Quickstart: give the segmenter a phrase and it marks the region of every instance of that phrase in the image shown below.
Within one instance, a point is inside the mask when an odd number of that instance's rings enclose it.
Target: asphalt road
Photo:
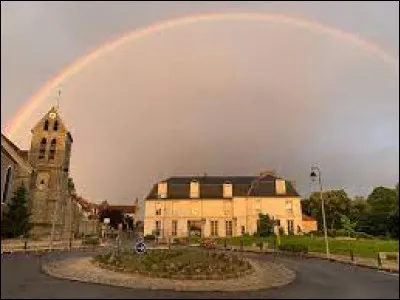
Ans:
[[[186,292],[139,290],[134,289],[114,287],[55,279],[41,272],[40,266],[43,259],[51,259],[60,258],[70,255],[83,255],[81,254],[54,254],[42,258],[29,255],[22,256],[18,255],[14,257],[4,256],[1,260],[1,298],[50,298],[54,299],[67,298],[112,298],[127,299],[150,298],[175,299],[192,298],[203,299],[218,298],[241,299],[250,298],[276,299],[283,298],[290,299],[317,298],[388,299],[399,299],[399,279],[397,274],[391,274],[368,269],[315,259],[285,258],[275,258],[267,255],[247,254],[256,259],[275,259],[297,272],[297,278],[293,283],[284,287],[274,289],[235,293],[217,292]]]

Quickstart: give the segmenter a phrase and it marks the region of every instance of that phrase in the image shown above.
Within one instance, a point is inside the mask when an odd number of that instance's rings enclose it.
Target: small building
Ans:
[[[317,231],[318,230],[317,221],[314,217],[303,214],[302,217],[302,223],[303,225],[302,230],[305,234],[306,233],[313,231]]]
[[[145,200],[144,235],[156,234],[162,237],[167,237],[171,236],[182,237],[195,234],[204,237],[214,237],[237,236],[247,233],[251,235],[257,232],[257,224],[260,213],[267,214],[276,222],[275,230],[279,230],[279,226],[288,234],[299,234],[303,231],[302,212],[300,201],[300,197],[291,182],[279,177],[272,173],[268,173],[258,176],[231,176],[171,177],[155,184]]]
[[[74,215],[74,223],[73,230],[76,236],[83,235],[91,235],[99,233],[100,229],[99,226],[99,222],[97,212],[98,214],[98,208],[96,204],[89,201],[81,197],[74,197],[75,208]]]
[[[112,205],[107,202],[107,200],[103,201],[98,207],[98,214],[100,214],[104,211],[108,210],[110,211],[114,210],[115,211],[120,211],[124,216],[128,216],[132,218],[133,224],[135,224],[138,220],[138,214],[139,210],[138,205],[138,199],[136,199],[133,205]]]

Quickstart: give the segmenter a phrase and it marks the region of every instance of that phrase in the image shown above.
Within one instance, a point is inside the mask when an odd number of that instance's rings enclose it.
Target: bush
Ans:
[[[283,227],[279,227],[279,235],[283,236],[284,234],[285,236],[285,231]]]
[[[87,245],[96,246],[100,244],[100,240],[99,237],[95,236],[87,236],[89,237],[85,237],[82,242],[83,245]]]
[[[304,253],[304,254],[308,253],[308,246],[303,244],[282,244],[279,246],[279,250],[287,252],[298,253]]]
[[[353,237],[359,239],[374,239],[374,237],[373,236],[368,234],[364,232],[354,232],[356,233],[352,234]]]
[[[155,241],[156,237],[157,236],[150,234],[152,235],[148,235],[144,236],[144,241],[146,242]]]

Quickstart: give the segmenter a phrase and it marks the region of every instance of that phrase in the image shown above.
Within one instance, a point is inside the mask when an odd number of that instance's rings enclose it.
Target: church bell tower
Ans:
[[[31,216],[33,225],[32,231],[38,235],[47,235],[51,233],[53,222],[58,232],[65,224],[65,208],[67,204],[68,194],[68,184],[71,150],[73,139],[65,124],[59,114],[57,107],[52,107],[32,129],[32,134],[31,145],[29,153],[29,161],[35,171],[31,196],[32,202]]]

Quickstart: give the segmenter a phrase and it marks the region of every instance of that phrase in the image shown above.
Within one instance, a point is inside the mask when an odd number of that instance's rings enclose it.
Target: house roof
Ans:
[[[113,210],[118,210],[124,213],[132,213],[132,214],[136,213],[136,206],[122,205],[110,205],[109,204],[108,209]]]
[[[232,183],[232,189],[233,197],[246,197],[252,183],[253,182],[257,182],[259,176],[204,176],[202,177],[171,177],[165,180],[168,186],[167,191],[167,199],[186,199],[190,198],[190,182],[195,181],[199,183],[201,199],[218,199],[223,198],[223,183]],[[286,194],[276,194],[275,185],[275,179],[281,179],[273,175],[266,175],[254,185],[249,197],[300,197],[290,181],[285,181],[286,185]],[[158,199],[156,183],[152,188],[146,199]]]
[[[85,211],[90,211],[95,208],[97,208],[97,205],[93,203],[88,200],[81,197],[77,197],[76,200],[81,206]]]
[[[137,209],[137,206],[135,205],[109,205],[107,201],[103,201],[99,206],[99,209],[102,210],[107,210],[105,209],[112,210],[118,210],[124,213],[136,213]]]

